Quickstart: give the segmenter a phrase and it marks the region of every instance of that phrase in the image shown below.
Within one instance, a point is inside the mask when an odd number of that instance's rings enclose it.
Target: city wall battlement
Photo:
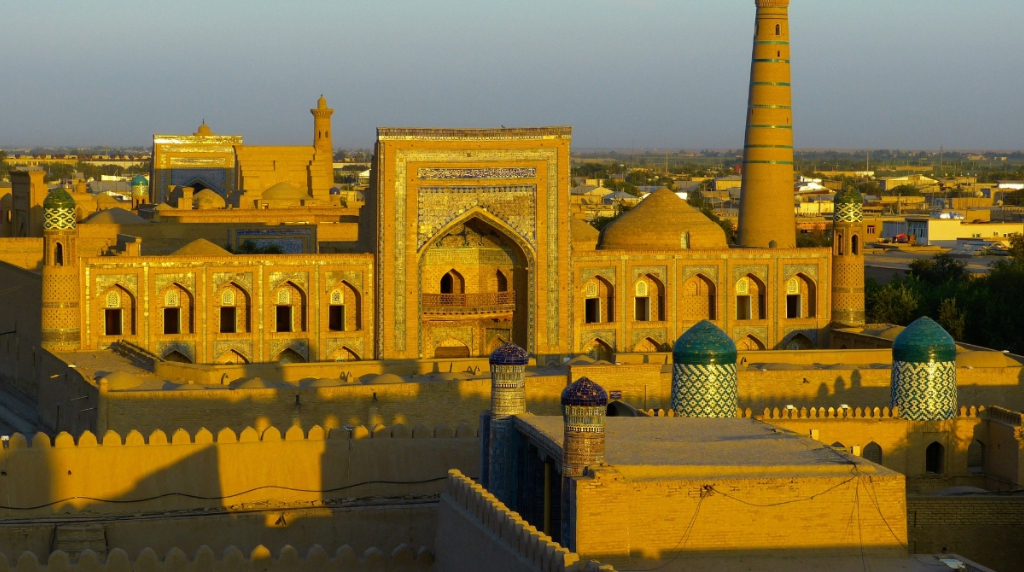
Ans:
[[[169,436],[158,429],[146,438],[136,430],[124,436],[109,430],[101,438],[84,431],[76,441],[69,433],[60,433],[52,442],[46,434],[38,433],[30,439],[14,433],[0,454],[0,466],[5,467],[0,481],[0,514],[21,517],[67,513],[113,513],[265,506],[322,506],[344,498],[420,496],[438,495],[448,470],[454,467],[473,475],[478,470],[479,444],[475,431],[468,426],[369,427],[361,426],[325,430],[317,425],[306,431],[295,425],[283,433],[274,426],[258,431],[250,426],[238,434],[226,427],[215,434],[203,428],[193,435],[182,429]]]
[[[4,555],[0,553],[0,572],[163,572],[173,570],[187,570],[193,572],[218,572],[229,570],[240,572],[293,572],[300,569],[309,572],[429,572],[434,561],[430,552],[424,548],[414,551],[403,544],[387,555],[377,548],[370,548],[358,556],[350,546],[342,546],[331,556],[321,546],[315,545],[302,557],[294,547],[285,546],[275,559],[270,550],[263,546],[258,546],[247,556],[234,546],[230,547],[219,557],[208,546],[202,546],[191,559],[181,549],[171,549],[161,561],[154,550],[146,547],[133,561],[124,550],[113,549],[104,561],[92,550],[84,551],[74,563],[65,551],[53,551],[44,562],[33,552],[24,552],[13,563]]]
[[[441,502],[438,529],[435,572],[457,572],[467,570],[488,570],[499,572],[615,572],[612,567],[594,562],[582,562],[579,556],[560,545],[528,523],[517,513],[510,510],[482,486],[466,477],[456,469],[449,472]]]

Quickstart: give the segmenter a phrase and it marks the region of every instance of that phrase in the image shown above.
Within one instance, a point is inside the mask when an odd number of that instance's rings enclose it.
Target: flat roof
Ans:
[[[834,450],[825,444],[754,419],[704,419],[673,417],[608,417],[606,421],[606,461],[629,480],[708,478],[763,478],[836,477],[849,476],[854,467],[862,474],[873,474],[882,477],[901,477],[897,473],[852,455]],[[517,428],[532,439],[559,462],[562,454],[563,422],[560,416],[538,416],[528,414],[517,417]]]

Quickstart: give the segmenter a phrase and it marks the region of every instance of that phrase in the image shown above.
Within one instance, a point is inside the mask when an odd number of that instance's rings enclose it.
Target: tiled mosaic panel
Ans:
[[[956,418],[958,401],[955,362],[916,363],[895,361],[892,369],[890,406],[899,408],[900,417],[914,421],[943,420]]]
[[[672,407],[677,415],[688,417],[711,418],[735,418],[738,404],[737,373],[735,364],[709,365],[675,364],[673,368],[672,398]]]

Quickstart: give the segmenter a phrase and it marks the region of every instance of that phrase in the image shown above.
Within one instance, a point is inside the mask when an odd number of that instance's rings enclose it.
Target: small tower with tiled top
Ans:
[[[508,342],[493,352],[490,357],[492,387],[487,449],[484,453],[484,457],[487,461],[487,489],[504,503],[509,504],[515,491],[515,476],[518,472],[516,465],[516,433],[513,417],[526,412],[525,383],[525,369],[529,361],[527,350]]]
[[[676,342],[673,349],[673,367],[671,405],[676,415],[686,417],[711,418],[735,418],[738,404],[737,351],[735,343],[720,329],[709,321],[704,320],[687,330]]]
[[[573,478],[583,476],[586,468],[603,463],[605,458],[605,422],[608,400],[608,394],[601,386],[584,376],[564,389],[561,395],[564,429],[562,471],[562,515],[561,524],[562,530],[561,543],[571,549],[575,545],[574,536],[573,510],[571,505]]]
[[[41,346],[48,349],[65,351],[78,349],[80,342],[80,308],[76,216],[76,203],[66,187],[58,187],[50,192],[43,203],[43,222],[44,256],[42,274]]]
[[[130,185],[133,208],[137,208],[141,205],[149,202],[149,182],[143,175],[136,175],[131,181]]]
[[[865,322],[865,280],[863,246],[865,233],[863,211],[863,199],[859,191],[853,187],[847,187],[835,194],[834,203],[833,229],[832,284],[832,308],[831,321],[834,326],[863,326]]]
[[[938,323],[927,317],[922,317],[914,322],[896,337],[892,350],[891,394],[890,406],[898,408],[899,416],[906,420],[921,421],[949,420],[956,417],[958,403],[956,365],[956,345],[954,340]]]

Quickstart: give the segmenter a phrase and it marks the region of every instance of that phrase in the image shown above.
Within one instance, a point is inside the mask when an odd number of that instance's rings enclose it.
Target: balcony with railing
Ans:
[[[424,314],[466,315],[475,314],[500,314],[509,313],[515,310],[516,300],[515,291],[506,291],[502,292],[455,294],[422,293]]]

